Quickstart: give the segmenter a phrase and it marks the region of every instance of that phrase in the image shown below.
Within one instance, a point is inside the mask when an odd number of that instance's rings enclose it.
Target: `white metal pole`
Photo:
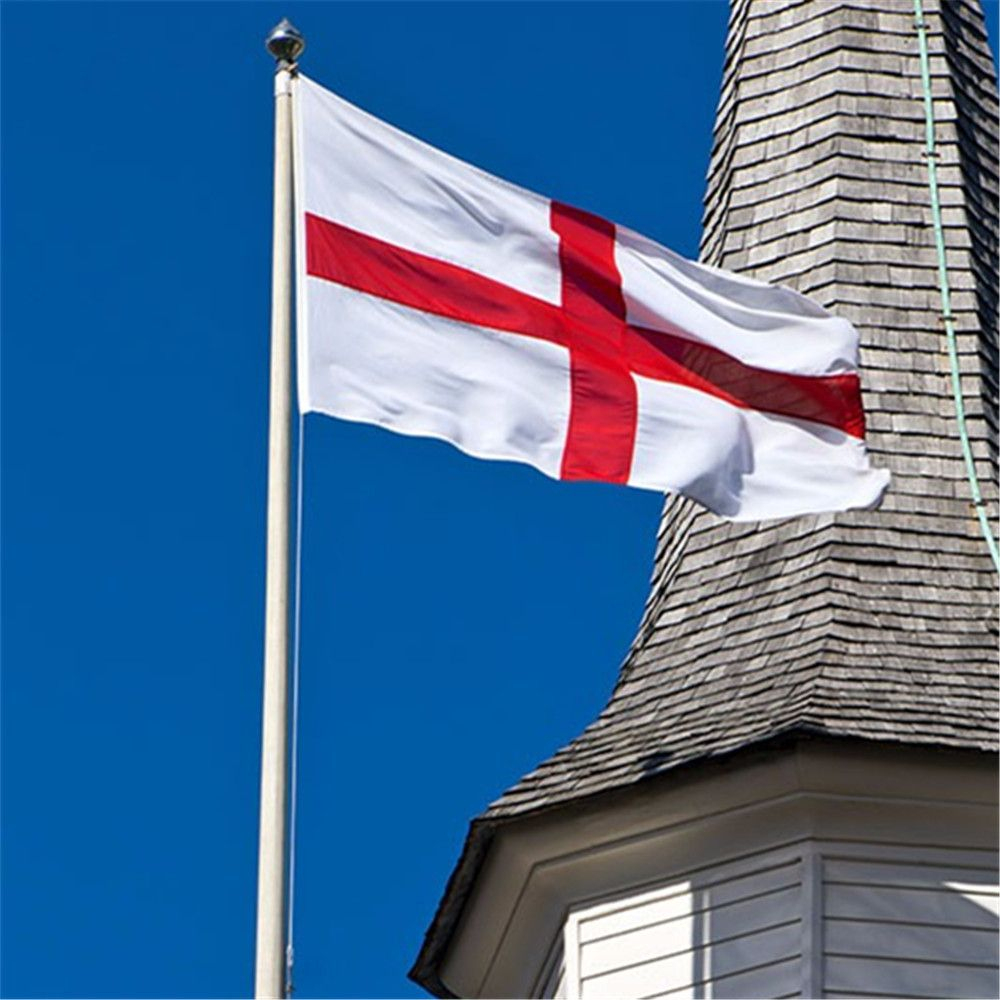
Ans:
[[[291,88],[296,59],[305,46],[301,36],[289,22],[283,20],[268,36],[267,47],[277,61],[275,81],[275,132],[270,392],[267,513],[265,641],[255,982],[255,997],[278,1000],[283,997],[285,905],[289,566],[290,462],[291,418],[291,358],[293,217]]]

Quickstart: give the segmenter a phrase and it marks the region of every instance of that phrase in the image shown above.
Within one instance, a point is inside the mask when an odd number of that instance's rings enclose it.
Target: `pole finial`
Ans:
[[[295,64],[305,47],[305,40],[301,33],[287,18],[283,18],[269,33],[266,40],[266,47],[278,63],[278,69],[284,69],[289,68]]]

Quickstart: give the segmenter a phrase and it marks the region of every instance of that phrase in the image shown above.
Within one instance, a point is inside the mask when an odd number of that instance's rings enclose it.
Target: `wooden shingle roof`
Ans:
[[[959,441],[941,312],[924,143],[924,107],[912,0],[733,0],[704,215],[702,260],[796,288],[858,326],[871,460],[893,472],[881,509],[752,525],[727,523],[676,496],[666,500],[657,543],[651,590],[641,625],[606,709],[581,735],[514,785],[477,819],[413,975],[431,985],[435,953],[440,953],[494,829],[517,819],[630,785],[669,770],[795,733],[976,750],[995,750],[997,735],[997,577],[973,508]],[[997,510],[997,372],[998,108],[996,79],[978,0],[925,0],[947,258],[969,430],[981,484],[994,528]]]
[[[972,505],[960,448],[941,313],[924,150],[924,108],[911,0],[792,2],[740,0],[733,7],[707,192],[701,257],[710,263],[796,288],[858,326],[872,463],[890,468],[893,481],[881,509],[752,525],[727,523],[676,496],[667,499],[659,533],[651,591],[641,626],[608,706],[583,734],[523,779],[489,808],[487,817],[511,816],[635,781],[694,758],[723,753],[797,727],[839,736],[992,749],[997,739],[996,575]],[[997,214],[997,94],[993,66],[978,5],[926,3],[946,243],[970,434],[990,514],[996,514]]]

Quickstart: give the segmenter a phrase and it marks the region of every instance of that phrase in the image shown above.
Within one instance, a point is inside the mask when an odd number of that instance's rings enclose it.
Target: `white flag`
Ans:
[[[875,505],[886,488],[889,473],[868,467],[857,367],[858,336],[853,327],[797,293],[685,260],[635,232],[507,183],[396,130],[301,76],[295,82],[299,392],[301,409],[374,424],[407,434],[440,438],[477,457],[522,461],[555,478],[605,481],[681,493],[732,520],[756,520]]]

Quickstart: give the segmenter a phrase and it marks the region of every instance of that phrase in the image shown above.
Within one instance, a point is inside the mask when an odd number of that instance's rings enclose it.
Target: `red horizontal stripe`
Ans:
[[[630,370],[637,375],[664,381],[680,383],[710,394],[740,407],[816,422],[835,427],[855,437],[864,439],[865,427],[858,376],[854,373],[824,376],[810,376],[776,372],[746,365],[721,350],[676,336],[638,327],[628,326],[626,348]]]
[[[608,316],[603,323],[598,315],[563,308],[456,265],[401,248],[314,215],[306,213],[307,273],[399,304],[461,322],[545,340],[566,347],[584,363],[597,366],[612,374],[630,371],[638,375],[694,388],[740,407],[827,425],[859,438],[865,434],[857,375],[809,376],[788,374],[752,367],[719,350],[678,335],[629,326]],[[611,324],[624,336],[608,337]]]
[[[559,307],[458,266],[390,244],[311,214],[306,213],[306,253],[308,275],[321,278],[425,312],[487,328],[529,336],[570,347],[565,320]]]

